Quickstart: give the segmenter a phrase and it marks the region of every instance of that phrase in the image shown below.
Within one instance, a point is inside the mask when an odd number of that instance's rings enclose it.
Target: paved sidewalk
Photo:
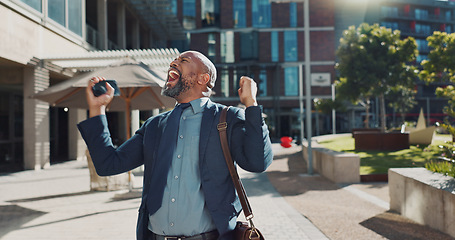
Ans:
[[[338,185],[318,175],[308,176],[299,145],[286,149],[274,143],[275,160],[265,174],[255,174],[239,170],[253,209],[255,223],[263,233],[267,240],[296,239],[310,240],[329,239],[366,239],[370,240],[381,239],[428,239],[449,240],[453,238],[436,230],[421,225],[388,211],[388,183],[378,183]],[[89,183],[89,172],[86,162],[71,161],[64,163],[53,165],[48,169],[39,171],[24,171],[0,176],[0,240],[22,240],[26,239],[43,240],[89,240],[93,239],[124,240],[135,239],[135,230],[142,184],[142,178],[139,173],[134,179],[134,189],[131,193],[127,190],[107,192],[90,192]]]
[[[25,171],[0,176],[0,240],[21,240],[25,239],[48,240],[80,240],[101,239],[118,240],[135,239],[135,231],[137,216],[137,210],[140,204],[140,196],[142,184],[142,177],[138,176],[134,177],[134,189],[132,193],[126,190],[107,192],[90,192],[89,183],[89,173],[86,162],[71,161],[64,163],[53,165],[48,169],[39,171]],[[254,221],[268,240],[293,239],[327,239],[309,220],[290,206],[278,193],[268,180],[266,173],[256,174],[240,171],[240,175],[243,179],[255,216]]]

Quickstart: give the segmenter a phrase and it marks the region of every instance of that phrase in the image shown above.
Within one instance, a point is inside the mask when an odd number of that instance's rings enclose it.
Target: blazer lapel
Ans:
[[[199,155],[200,163],[202,163],[202,159],[204,159],[209,138],[211,132],[213,128],[213,124],[215,124],[215,118],[218,111],[217,105],[212,102],[213,101],[208,100],[205,110],[204,110],[201,122],[200,138],[199,149]]]

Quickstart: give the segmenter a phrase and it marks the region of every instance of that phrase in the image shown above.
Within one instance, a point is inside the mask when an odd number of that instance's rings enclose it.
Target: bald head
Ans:
[[[216,69],[214,65],[210,59],[209,59],[203,54],[199,52],[195,51],[187,51],[188,53],[192,53],[199,61],[199,62],[201,65],[202,72],[205,73],[209,74],[210,78],[209,83],[208,81],[207,85],[209,88],[213,88],[215,85],[217,74]]]

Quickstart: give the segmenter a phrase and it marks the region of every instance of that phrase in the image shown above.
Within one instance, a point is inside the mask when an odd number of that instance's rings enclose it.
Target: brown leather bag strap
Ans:
[[[221,113],[219,123],[217,127],[219,132],[221,144],[226,162],[232,179],[238,195],[243,209],[246,220],[251,221],[253,217],[251,207],[247,198],[246,192],[236,170],[234,163],[231,156],[228,143],[226,130],[228,126],[227,124],[226,117],[229,107],[224,107]]]

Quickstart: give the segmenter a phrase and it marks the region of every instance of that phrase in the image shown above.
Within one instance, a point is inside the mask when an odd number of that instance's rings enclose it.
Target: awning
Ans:
[[[64,70],[69,70],[75,72],[79,71],[80,72],[91,71],[112,65],[126,59],[131,59],[140,62],[142,62],[149,67],[154,70],[166,72],[169,67],[169,64],[179,55],[179,51],[176,49],[149,49],[127,50],[115,50],[93,51],[89,51],[84,53],[53,56],[47,56],[42,58],[43,61],[60,67]]]

